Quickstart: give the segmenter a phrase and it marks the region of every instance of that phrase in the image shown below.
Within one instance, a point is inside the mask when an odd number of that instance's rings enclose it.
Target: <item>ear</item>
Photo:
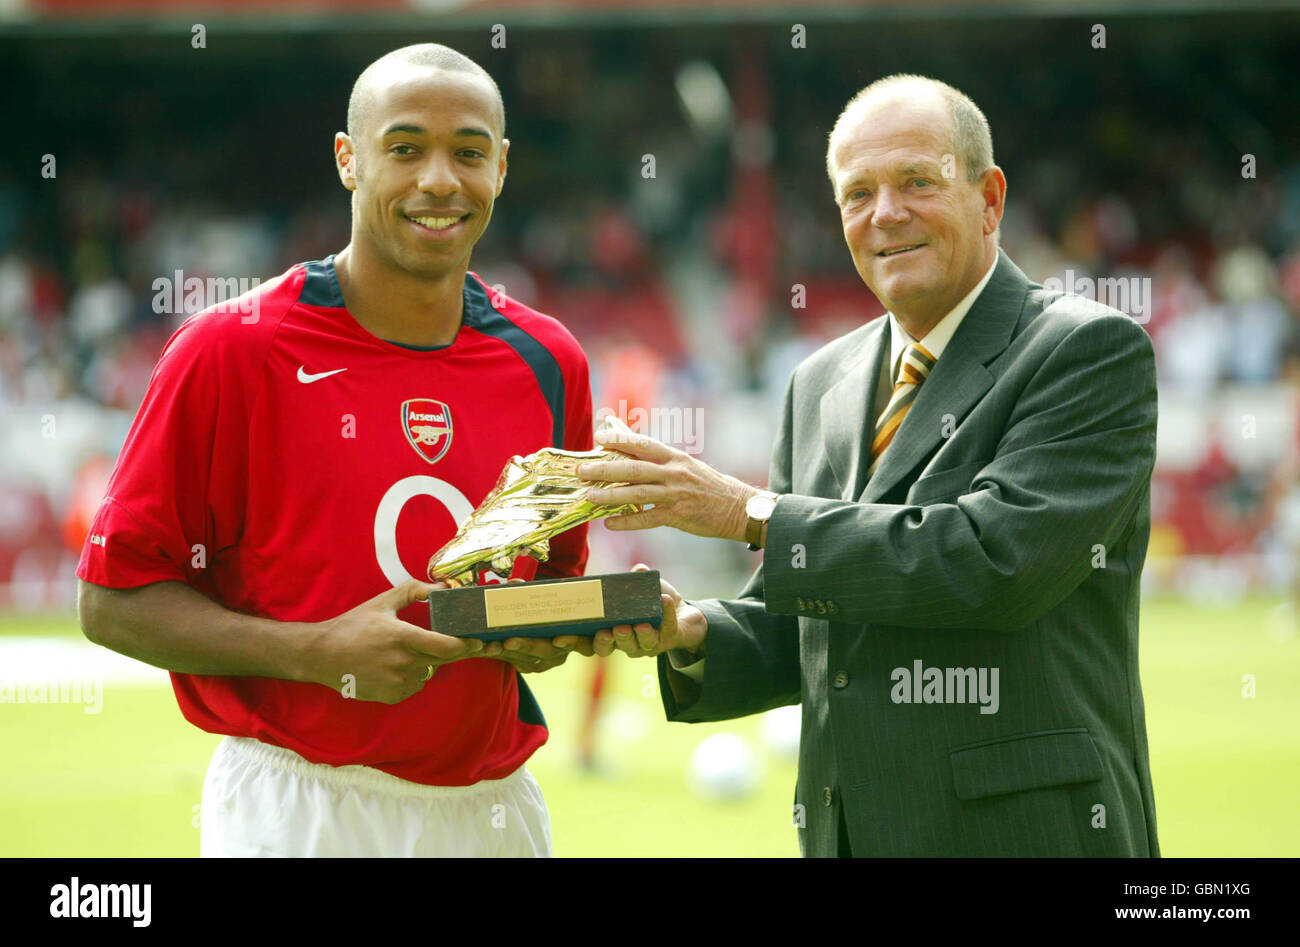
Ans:
[[[494,197],[499,197],[502,191],[507,172],[507,154],[510,144],[509,139],[502,139],[501,152],[499,161],[498,174],[498,181]]]
[[[334,154],[337,172],[344,187],[354,192],[357,188],[357,160],[352,139],[344,132],[338,132],[335,137]]]
[[[983,220],[985,236],[994,233],[998,228],[1004,212],[1006,188],[1006,181],[1003,170],[994,165],[986,171],[978,184],[983,202]]]

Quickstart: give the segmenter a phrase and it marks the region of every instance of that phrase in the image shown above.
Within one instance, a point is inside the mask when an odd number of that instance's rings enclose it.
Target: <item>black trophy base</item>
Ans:
[[[432,630],[452,636],[494,641],[515,637],[551,638],[562,635],[593,636],[596,631],[617,625],[647,623],[659,628],[663,614],[659,571],[654,570],[517,583],[435,590],[428,595]]]

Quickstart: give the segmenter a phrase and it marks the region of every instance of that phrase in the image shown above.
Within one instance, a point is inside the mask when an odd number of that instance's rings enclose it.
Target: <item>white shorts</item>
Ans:
[[[548,813],[540,787],[524,765],[503,780],[484,780],[467,787],[437,787],[411,782],[370,767],[355,764],[341,767],[312,763],[294,752],[247,738],[226,736],[216,749],[204,781],[201,810],[201,857],[548,857],[553,854]]]

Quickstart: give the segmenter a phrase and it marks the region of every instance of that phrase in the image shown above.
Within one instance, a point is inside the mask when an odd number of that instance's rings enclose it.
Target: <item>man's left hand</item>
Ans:
[[[571,651],[555,647],[548,639],[532,638],[512,638],[501,642],[488,642],[478,657],[489,657],[509,663],[522,673],[540,672],[552,669],[564,663]]]
[[[577,475],[584,480],[630,483],[622,487],[591,487],[586,497],[593,503],[653,505],[653,509],[605,518],[607,528],[615,530],[638,530],[667,525],[695,535],[744,541],[748,517],[745,511],[747,501],[761,490],[720,472],[694,457],[651,438],[633,433],[598,431],[595,438],[599,446],[611,448],[632,455],[633,459],[582,463],[577,468]]]

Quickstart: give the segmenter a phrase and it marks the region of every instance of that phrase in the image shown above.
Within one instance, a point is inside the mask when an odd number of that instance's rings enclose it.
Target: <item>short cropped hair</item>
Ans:
[[[932,78],[914,74],[894,74],[875,81],[863,88],[851,98],[842,111],[828,137],[826,162],[828,174],[834,186],[835,171],[832,154],[836,134],[850,114],[874,96],[910,85],[937,93],[950,106],[954,128],[952,144],[952,152],[965,169],[968,183],[975,183],[994,163],[991,131],[985,115],[968,96],[946,83]]]
[[[496,83],[488,72],[472,60],[455,50],[443,45],[428,43],[408,46],[391,51],[373,62],[360,74],[353,86],[349,100],[347,119],[347,133],[355,142],[363,132],[372,112],[375,99],[373,85],[374,78],[383,68],[394,63],[402,63],[470,74],[486,80],[494,95],[498,133],[504,139],[505,127],[505,111],[502,96]]]

